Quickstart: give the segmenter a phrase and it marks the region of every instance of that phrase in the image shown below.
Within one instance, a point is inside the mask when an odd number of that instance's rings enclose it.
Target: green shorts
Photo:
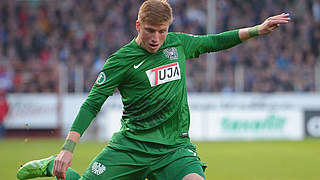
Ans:
[[[195,151],[195,147],[191,144],[180,146],[173,151],[165,154],[152,154],[138,151],[113,149],[113,147],[107,146],[101,152],[92,162],[81,178],[81,180],[109,180],[113,179],[120,180],[145,180],[146,178],[149,180],[177,180],[181,179],[186,175],[192,173],[196,173],[205,178],[204,172],[205,166],[200,160]]]

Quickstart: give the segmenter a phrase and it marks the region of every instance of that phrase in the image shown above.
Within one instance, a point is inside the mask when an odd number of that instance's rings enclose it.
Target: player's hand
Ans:
[[[270,17],[265,20],[262,24],[258,26],[258,29],[259,35],[263,35],[268,34],[272,32],[282,24],[286,24],[290,22],[291,18],[288,16],[291,16],[287,13],[282,13],[282,14]]]
[[[54,177],[55,175],[57,179],[65,179],[65,175],[68,168],[69,167],[71,166],[73,157],[73,153],[65,150],[62,150],[57,156],[54,162],[53,172],[52,173]]]

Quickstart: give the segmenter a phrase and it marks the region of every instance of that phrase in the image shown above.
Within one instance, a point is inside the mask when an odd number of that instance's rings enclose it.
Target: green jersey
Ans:
[[[186,76],[185,66],[187,59],[199,57],[200,54],[217,51],[229,48],[238,44],[241,42],[238,35],[238,31],[236,30],[215,35],[195,36],[182,33],[168,33],[166,39],[163,44],[156,53],[150,53],[137,44],[135,39],[112,55],[107,60],[103,68],[88,97],[82,106],[78,115],[71,129],[82,134],[100,109],[107,97],[113,95],[115,88],[118,88],[122,98],[123,106],[123,115],[121,121],[122,127],[119,133],[116,133],[114,136],[122,135],[139,141],[150,142],[166,145],[175,145],[190,141],[188,135],[190,120],[190,114],[187,99]]]

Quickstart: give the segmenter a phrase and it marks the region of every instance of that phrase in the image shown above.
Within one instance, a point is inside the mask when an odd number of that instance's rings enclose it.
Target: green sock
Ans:
[[[65,176],[65,180],[76,180],[80,179],[81,176],[74,170],[72,168],[68,168]],[[52,176],[53,167],[54,165],[54,161],[51,161],[48,165],[47,171],[48,175],[48,176]],[[55,179],[57,179],[56,177]]]
[[[52,162],[49,162],[47,169],[47,174],[50,178],[52,175],[52,173],[54,164],[54,160],[50,161]]]

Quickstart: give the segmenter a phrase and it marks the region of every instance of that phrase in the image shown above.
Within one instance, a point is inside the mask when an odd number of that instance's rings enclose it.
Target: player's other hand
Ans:
[[[267,18],[262,24],[258,26],[258,29],[259,35],[263,35],[268,34],[272,32],[282,24],[286,24],[290,22],[291,18],[288,16],[291,16],[287,13],[283,13],[281,14]]]
[[[58,179],[65,179],[65,175],[68,168],[69,167],[71,166],[73,157],[73,153],[65,150],[62,150],[57,156],[55,160],[54,161],[54,165],[52,174]]]

